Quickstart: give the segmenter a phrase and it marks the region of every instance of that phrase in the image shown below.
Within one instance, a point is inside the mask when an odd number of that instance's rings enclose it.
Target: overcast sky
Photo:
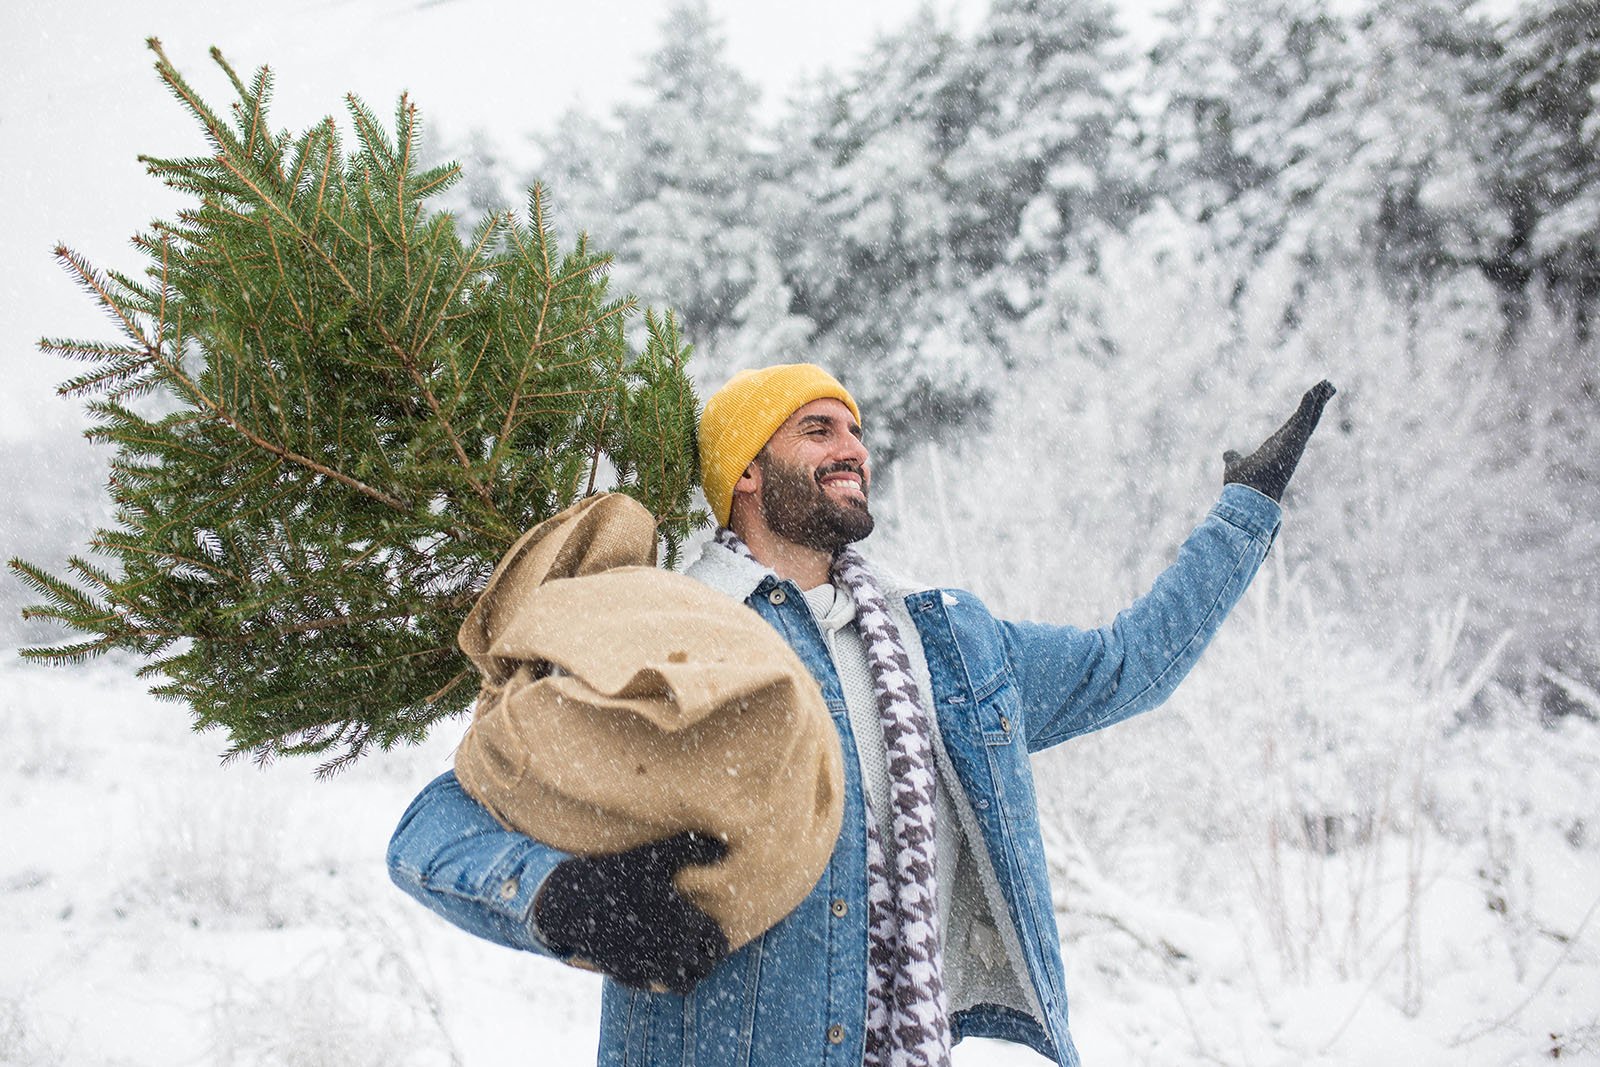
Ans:
[[[126,239],[154,218],[170,213],[179,200],[143,172],[137,154],[180,155],[202,147],[197,129],[156,79],[144,39],[157,35],[175,64],[216,103],[230,99],[225,82],[206,54],[215,43],[242,72],[270,63],[276,73],[275,126],[297,130],[340,108],[344,92],[353,90],[386,117],[402,89],[412,93],[426,118],[456,136],[477,125],[509,143],[547,124],[573,103],[603,113],[633,90],[666,4],[644,0],[589,0],[556,4],[494,0],[294,0],[241,7],[162,0],[92,0],[69,4],[15,0],[0,6],[0,34],[8,53],[0,72],[0,185],[9,208],[0,237],[0,343],[7,375],[0,397],[0,442],[57,431],[77,421],[76,404],[55,398],[51,390],[69,369],[32,347],[40,335],[106,336],[91,306],[53,262],[50,249],[60,240],[100,265],[135,269],[141,264]],[[901,24],[918,5],[917,0],[812,0],[804,5],[711,0],[722,21],[730,59],[763,88],[765,113],[775,113],[796,78],[822,67],[849,68],[879,32]],[[934,7],[969,27],[986,7],[982,0],[941,0]]]

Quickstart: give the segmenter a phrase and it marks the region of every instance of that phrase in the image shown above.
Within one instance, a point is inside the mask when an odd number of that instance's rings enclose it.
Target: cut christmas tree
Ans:
[[[110,483],[117,521],[90,545],[108,564],[73,556],[63,577],[20,559],[10,565],[43,599],[24,614],[52,618],[79,632],[79,640],[22,654],[65,665],[118,648],[138,654],[155,693],[190,705],[197,729],[225,729],[229,756],[322,753],[324,774],[371,750],[419,739],[433,722],[467,708],[476,692],[475,674],[455,645],[456,629],[496,562],[519,534],[602,486],[630,494],[656,515],[668,563],[702,516],[693,512],[695,400],[674,318],[646,312],[644,350],[633,350],[623,329],[635,301],[607,297],[607,258],[579,239],[560,252],[540,187],[530,190],[527,220],[493,214],[462,237],[453,217],[425,205],[459,176],[454,165],[420,169],[418,111],[402,95],[392,135],[357,98],[347,98],[357,146],[347,153],[331,117],[296,137],[269,128],[270,73],[263,67],[247,85],[214,48],[211,54],[238,94],[226,121],[199,96],[151,39],[159,76],[203,127],[214,154],[182,159],[144,158],[151,173],[194,198],[187,210],[134,238],[148,262],[142,277],[100,271],[64,247],[56,255],[120,331],[115,342],[44,339],[42,349],[89,365],[59,391],[88,400],[92,438],[115,446]]]

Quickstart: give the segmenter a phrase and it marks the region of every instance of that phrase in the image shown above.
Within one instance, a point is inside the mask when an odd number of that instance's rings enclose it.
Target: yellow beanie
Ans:
[[[698,441],[703,491],[719,524],[728,524],[735,483],[778,428],[799,408],[817,399],[833,398],[845,403],[859,423],[861,414],[851,394],[827,372],[816,365],[801,363],[740,371],[707,400],[699,422]]]

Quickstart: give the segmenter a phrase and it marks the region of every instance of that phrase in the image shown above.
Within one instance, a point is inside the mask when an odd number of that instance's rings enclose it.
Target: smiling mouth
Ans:
[[[865,491],[862,476],[853,472],[833,473],[819,480],[824,489],[838,489],[851,490],[864,497]]]

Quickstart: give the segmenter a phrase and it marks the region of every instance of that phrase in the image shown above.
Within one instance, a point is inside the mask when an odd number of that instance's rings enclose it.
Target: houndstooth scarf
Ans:
[[[895,871],[891,878],[876,819],[867,817],[869,962],[867,990],[867,1028],[864,1067],[947,1067],[951,1043],[943,978],[937,914],[935,820],[936,777],[928,720],[905,648],[882,595],[858,551],[848,546],[834,558],[832,580],[849,591],[856,606],[856,623],[866,652],[884,734],[890,779]],[[754,559],[744,541],[724,527],[716,532],[716,543],[747,558]]]

